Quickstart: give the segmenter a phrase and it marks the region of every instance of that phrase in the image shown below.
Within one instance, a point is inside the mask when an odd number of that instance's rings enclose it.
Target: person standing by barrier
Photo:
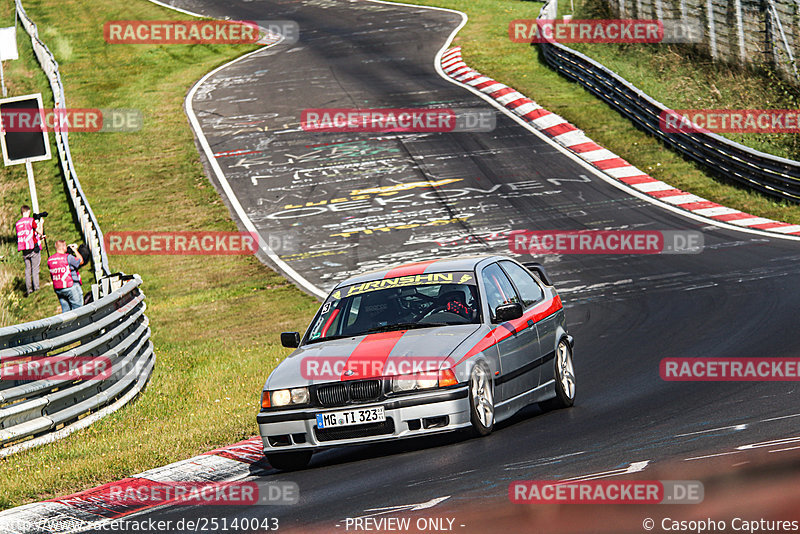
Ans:
[[[25,277],[26,297],[39,289],[40,276],[39,276],[41,257],[40,240],[46,237],[39,232],[37,221],[31,217],[31,208],[24,204],[21,208],[21,213],[22,217],[15,223],[15,228],[17,236],[18,250],[22,253],[25,267],[24,269]]]
[[[67,245],[69,257],[68,259],[70,264],[71,274],[73,281],[73,286],[77,286],[77,293],[80,299],[82,305],[84,301],[84,297],[82,289],[82,279],[79,270],[85,263],[85,258],[80,251],[80,247],[76,244]]]
[[[56,253],[50,256],[47,261],[48,266],[53,283],[54,290],[59,300],[63,313],[80,307],[83,303],[83,296],[81,287],[80,276],[77,269],[82,262],[82,257],[77,257],[66,253],[68,249],[66,241],[60,240],[55,243]],[[73,247],[73,252],[78,256],[77,247]]]

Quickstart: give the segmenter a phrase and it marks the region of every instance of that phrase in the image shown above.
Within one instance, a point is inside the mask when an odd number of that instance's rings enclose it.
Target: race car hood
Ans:
[[[404,374],[419,370],[429,371],[433,368],[454,366],[457,359],[450,357],[457,347],[481,327],[477,324],[436,327],[377,333],[310,344],[300,347],[278,365],[268,379],[265,388],[271,390],[305,386],[314,384]]]

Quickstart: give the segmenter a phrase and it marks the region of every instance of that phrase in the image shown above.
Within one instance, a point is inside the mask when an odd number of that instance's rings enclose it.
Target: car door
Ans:
[[[509,261],[501,261],[500,265],[509,277],[518,293],[523,304],[527,324],[533,324],[537,332],[539,344],[539,351],[529,354],[528,368],[533,368],[532,372],[536,377],[536,383],[534,387],[542,383],[547,374],[552,375],[552,371],[547,365],[551,365],[552,355],[549,354],[555,345],[557,318],[555,314],[535,322],[530,311],[537,305],[543,302],[545,298],[544,290],[534,276],[528,271],[516,263]]]
[[[522,319],[500,323],[496,322],[494,312],[497,306],[510,303],[521,302],[519,296],[510,280],[496,262],[483,269],[481,276],[484,294],[486,298],[492,323],[497,324],[494,337],[499,340],[497,345],[501,364],[501,375],[495,378],[495,389],[499,398],[506,400],[525,392],[538,385],[539,376],[525,367],[539,352],[539,343],[535,325],[529,325]]]

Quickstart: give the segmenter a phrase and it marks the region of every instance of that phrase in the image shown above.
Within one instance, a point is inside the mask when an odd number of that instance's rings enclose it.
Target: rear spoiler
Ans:
[[[522,265],[535,274],[547,285],[552,286],[553,284],[548,275],[544,267],[540,263],[536,262],[523,262]]]

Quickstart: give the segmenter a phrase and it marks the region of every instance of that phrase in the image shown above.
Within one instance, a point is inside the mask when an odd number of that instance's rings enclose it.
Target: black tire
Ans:
[[[288,452],[271,454],[266,455],[267,460],[273,468],[284,471],[291,471],[303,469],[308,466],[313,453],[312,451],[296,451],[292,452]]]
[[[553,365],[554,369],[555,387],[556,397],[539,403],[541,409],[546,411],[571,407],[574,403],[576,388],[574,372],[574,367],[572,361],[572,350],[566,338],[559,341]],[[564,379],[568,376],[568,380]]]
[[[473,367],[468,385],[469,387],[469,394],[471,429],[471,434],[476,437],[486,436],[492,432],[494,425],[494,406],[493,383],[491,374],[487,366],[483,363],[478,363]]]

